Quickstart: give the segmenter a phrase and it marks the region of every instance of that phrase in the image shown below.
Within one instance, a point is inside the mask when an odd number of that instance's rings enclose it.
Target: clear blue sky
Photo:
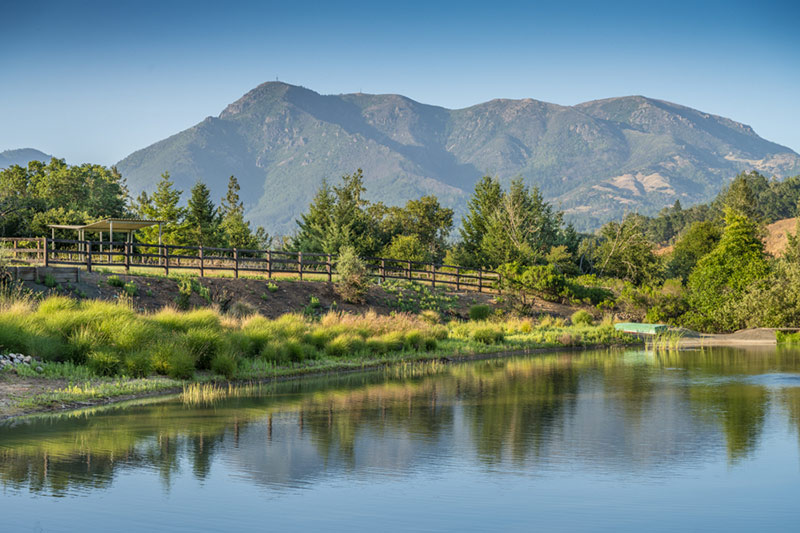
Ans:
[[[668,100],[748,123],[762,136],[800,152],[800,2],[779,2],[645,2],[430,2],[284,2],[71,1],[49,2],[1,0],[0,11],[0,150],[32,146],[75,163],[91,161],[110,165],[136,150],[219,113],[227,105],[261,82],[279,79],[327,94],[353,92],[400,93],[422,102],[458,109],[494,98],[532,98],[568,105],[592,99],[637,94]]]

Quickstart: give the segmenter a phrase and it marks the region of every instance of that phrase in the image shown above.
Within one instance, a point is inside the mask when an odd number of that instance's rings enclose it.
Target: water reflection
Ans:
[[[107,490],[121,472],[156,472],[168,491],[183,474],[189,474],[201,485],[217,465],[244,482],[277,490],[311,486],[320,480],[345,473],[366,478],[400,476],[463,462],[490,472],[505,469],[529,473],[581,469],[629,475],[662,476],[723,456],[734,468],[757,451],[769,419],[800,432],[800,387],[795,386],[800,368],[800,352],[789,350],[751,351],[717,350],[660,353],[603,351],[492,360],[453,365],[411,365],[382,372],[257,387],[215,402],[194,404],[175,399],[20,420],[0,426],[0,479],[5,488],[58,496]]]

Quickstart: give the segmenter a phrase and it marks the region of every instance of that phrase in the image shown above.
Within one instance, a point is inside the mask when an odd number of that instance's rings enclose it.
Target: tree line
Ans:
[[[753,172],[740,174],[711,202],[684,209],[678,202],[653,217],[632,213],[620,220],[607,223],[594,234],[579,234],[537,189],[515,178],[505,188],[497,178],[486,176],[477,182],[454,238],[454,213],[430,194],[397,207],[367,200],[363,172],[358,170],[333,184],[324,181],[298,221],[295,234],[280,244],[288,250],[336,254],[345,249],[357,257],[375,256],[500,270],[510,296],[525,306],[532,296],[623,310],[652,321],[663,321],[704,330],[730,330],[748,326],[800,326],[800,238],[792,237],[785,255],[771,258],[764,250],[763,229],[767,223],[799,214],[800,176],[778,181]],[[267,249],[273,240],[261,227],[253,229],[245,219],[237,179],[231,175],[226,196],[216,206],[205,183],[197,182],[185,203],[167,172],[162,175],[155,190],[130,200],[124,180],[117,170],[96,165],[71,166],[55,158],[49,163],[34,162],[0,171],[0,231],[4,237],[47,235],[47,224],[85,224],[102,218],[131,216],[164,221],[162,240],[168,244]],[[154,242],[158,228],[147,228],[138,236],[141,242]]]

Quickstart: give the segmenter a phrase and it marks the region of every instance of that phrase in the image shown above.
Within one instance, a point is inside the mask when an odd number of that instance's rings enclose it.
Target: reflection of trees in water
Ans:
[[[716,426],[724,433],[730,460],[738,460],[755,450],[767,413],[771,394],[766,387],[734,380],[715,382],[706,378],[755,374],[774,368],[793,369],[800,367],[797,352],[779,352],[772,358],[757,353],[751,360],[739,353],[707,351],[626,356],[616,352],[591,352],[486,361],[440,367],[421,365],[398,380],[379,375],[340,378],[324,383],[297,382],[272,389],[265,397],[239,397],[204,406],[190,408],[174,402],[97,412],[90,416],[63,417],[22,423],[0,432],[0,478],[5,485],[61,495],[71,488],[92,490],[107,487],[119,469],[155,468],[168,488],[182,465],[187,463],[197,480],[204,480],[223,452],[233,466],[268,484],[291,482],[337,472],[375,467],[392,472],[404,472],[425,461],[437,461],[450,452],[456,438],[488,465],[506,461],[550,460],[568,450],[596,463],[664,465],[664,457],[678,462],[688,447],[714,440]],[[775,389],[791,420],[800,429],[800,389]],[[648,447],[654,430],[669,436]],[[680,441],[688,435],[694,444]]]

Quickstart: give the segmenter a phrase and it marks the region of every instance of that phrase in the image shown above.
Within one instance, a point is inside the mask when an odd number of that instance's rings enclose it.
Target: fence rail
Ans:
[[[132,267],[162,269],[167,276],[171,270],[188,269],[198,271],[201,278],[209,271],[231,271],[237,279],[241,273],[252,273],[272,278],[274,274],[297,274],[301,280],[308,275],[322,276],[330,282],[336,273],[336,256],[329,254],[177,245],[40,238],[30,239],[0,239],[0,245],[7,248],[10,242],[18,254],[26,254],[29,261],[35,254],[35,260],[45,266],[59,265],[84,266],[89,273],[96,266],[117,266],[129,271]],[[438,285],[453,287],[458,291],[469,290],[500,292],[500,275],[494,271],[468,269],[460,266],[377,257],[364,257],[364,261],[371,276],[382,280],[395,279],[430,283],[434,288]],[[36,243],[36,248],[22,248],[17,242]]]
[[[40,238],[0,238],[0,250],[4,250],[8,254],[15,260],[23,260],[27,262],[44,262],[44,239]]]

